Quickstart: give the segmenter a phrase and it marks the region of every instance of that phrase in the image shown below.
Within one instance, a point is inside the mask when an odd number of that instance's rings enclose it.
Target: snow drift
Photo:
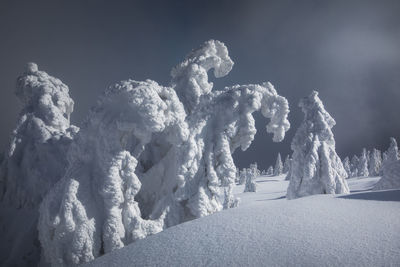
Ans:
[[[231,192],[235,182],[236,169],[231,155],[239,146],[243,151],[250,146],[256,132],[253,112],[260,110],[263,116],[270,119],[266,129],[273,134],[273,141],[281,141],[289,127],[287,116],[289,111],[287,100],[279,95],[270,83],[231,86],[213,91],[213,84],[208,81],[208,71],[212,69],[217,78],[228,74],[233,65],[225,45],[218,41],[211,40],[189,54],[184,61],[172,70],[171,87],[164,87],[151,80],[141,82],[130,80],[121,82],[107,89],[91,112],[71,146],[68,155],[69,164],[65,175],[47,195],[40,208],[39,232],[45,260],[53,265],[73,265],[83,263],[171,226],[225,209],[236,206],[238,202]]]

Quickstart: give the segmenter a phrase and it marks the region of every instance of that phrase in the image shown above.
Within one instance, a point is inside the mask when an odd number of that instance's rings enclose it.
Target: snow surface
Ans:
[[[280,176],[261,176],[257,178],[258,188],[257,193],[242,193],[244,185],[238,186],[234,189],[235,195],[241,198],[241,204],[238,208],[225,210],[209,216],[178,225],[101,257],[85,266],[257,266],[395,266],[400,263],[400,190],[394,190],[373,192],[369,191],[380,178],[353,178],[348,180],[350,190],[358,192],[347,195],[315,195],[288,201],[285,198],[288,181],[284,181],[285,175]]]

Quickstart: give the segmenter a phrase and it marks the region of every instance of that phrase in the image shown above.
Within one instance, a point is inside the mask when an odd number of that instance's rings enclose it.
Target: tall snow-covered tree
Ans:
[[[275,176],[280,175],[283,173],[283,166],[280,153],[279,152],[276,160],[274,171],[274,174]]]
[[[369,176],[368,167],[368,158],[366,149],[364,148],[362,151],[361,155],[359,159],[358,166],[357,171],[358,169],[358,176],[363,177],[367,177]]]
[[[45,71],[40,71],[35,63],[28,63],[24,72],[17,80],[15,93],[22,104],[22,109],[20,113],[16,127],[11,136],[11,141],[2,163],[0,177],[0,199],[10,209],[0,211],[0,231],[2,252],[0,256],[0,266],[30,266],[38,263],[40,256],[40,248],[38,244],[37,227],[37,219],[39,215],[39,205],[48,191],[64,175],[67,165],[66,153],[76,133],[78,128],[70,124],[70,115],[73,110],[74,103],[69,94],[69,88],[58,79],[48,75]],[[19,230],[13,227],[17,219],[23,224]],[[23,216],[28,220],[20,221]]]
[[[292,159],[290,157],[288,165],[288,170],[287,174],[285,178],[286,181],[289,181],[291,176],[292,163]]]
[[[358,170],[359,160],[358,156],[354,155],[353,154],[353,158],[352,156],[350,167],[351,167],[351,176],[349,177],[357,177],[358,175]]]
[[[51,264],[70,265],[83,263],[168,227],[189,220],[205,216],[222,209],[236,206],[237,202],[233,196],[232,189],[235,182],[235,167],[232,156],[237,147],[246,150],[250,145],[256,132],[253,112],[261,111],[262,115],[270,120],[266,128],[273,136],[273,141],[281,141],[290,126],[287,117],[289,111],[287,100],[279,95],[270,83],[229,86],[221,90],[213,90],[213,83],[208,80],[208,71],[212,70],[216,78],[228,75],[233,65],[225,45],[218,41],[211,40],[189,54],[184,61],[172,70],[171,87],[164,87],[151,80],[140,82],[131,80],[123,81],[107,89],[91,112],[68,154],[70,163],[65,176],[46,196],[40,208],[39,234],[44,250],[44,259]]]
[[[335,153],[335,141],[331,128],[335,125],[335,121],[325,109],[323,104],[318,96],[318,92],[313,91],[310,96],[301,99],[299,104],[305,116],[292,141],[291,147],[293,151],[292,158],[292,169],[289,186],[287,192],[287,198],[292,199],[309,195],[318,194],[345,194],[350,192],[345,178],[347,174],[338,155]]]
[[[282,172],[284,173],[288,173],[289,172],[290,164],[290,157],[291,156],[287,155],[284,161]]]
[[[274,171],[273,166],[269,166],[269,168],[267,170],[266,174],[269,175],[273,175]]]
[[[381,152],[378,150],[374,148],[370,156],[369,167],[369,176],[373,177],[374,176],[378,176],[379,174],[382,163]]]
[[[347,174],[347,177],[345,178],[349,178],[351,177],[351,173],[350,162],[349,157],[345,157],[343,161],[342,162],[344,168]]]

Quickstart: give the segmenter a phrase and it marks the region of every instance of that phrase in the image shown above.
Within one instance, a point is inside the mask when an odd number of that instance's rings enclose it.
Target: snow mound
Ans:
[[[269,201],[256,201],[235,209],[228,210],[170,228],[163,232],[132,244],[122,249],[101,257],[85,266],[229,266],[394,266],[400,262],[400,231],[400,218],[398,214],[400,201],[383,201],[391,194],[400,195],[400,190],[382,192],[379,197],[373,196],[370,200],[350,199],[348,194],[345,198],[338,198],[328,195],[316,195],[289,201],[284,199]],[[376,192],[362,193],[367,196]]]
[[[383,170],[383,175],[381,179],[376,185],[373,190],[375,190],[395,189],[400,188],[400,160],[390,163],[388,163]]]

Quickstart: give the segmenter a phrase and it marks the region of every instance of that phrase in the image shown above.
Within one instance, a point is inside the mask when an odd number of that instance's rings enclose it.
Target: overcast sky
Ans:
[[[39,68],[60,79],[70,87],[70,93],[75,102],[75,110],[72,116],[72,123],[79,125],[98,96],[106,87],[120,80],[131,78],[137,80],[151,79],[168,86],[170,69],[181,61],[187,53],[209,39],[217,39],[226,43],[235,65],[229,76],[215,81],[215,86],[252,83],[268,81],[274,84],[279,94],[286,97],[289,101],[291,112],[289,118],[292,125],[284,142],[272,143],[270,134],[265,133],[266,121],[259,115],[255,115],[258,132],[252,146],[245,152],[236,151],[234,157],[238,167],[245,167],[256,160],[262,169],[273,163],[279,150],[284,155],[291,153],[290,142],[303,117],[297,105],[300,98],[307,95],[313,90],[318,90],[328,112],[335,118],[337,124],[333,129],[336,140],[337,151],[341,157],[361,152],[362,147],[386,149],[389,144],[389,136],[400,137],[400,1],[369,0],[351,1],[230,1],[69,1],[35,1],[1,0],[0,5],[0,150],[6,149],[11,131],[15,126],[17,117],[21,107],[14,95],[16,77],[22,73],[26,62],[32,61],[38,64]]]

